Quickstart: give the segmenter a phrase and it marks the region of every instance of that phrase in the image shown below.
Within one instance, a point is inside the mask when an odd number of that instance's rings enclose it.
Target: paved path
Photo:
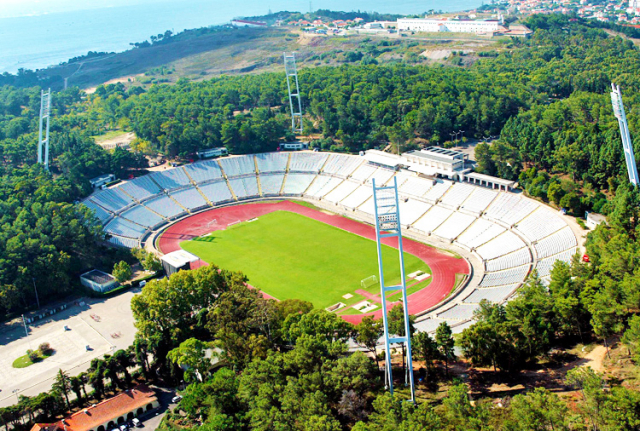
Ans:
[[[171,226],[163,233],[158,242],[160,251],[166,254],[180,249],[179,243],[201,236],[212,231],[225,229],[229,224],[247,220],[279,210],[289,211],[300,214],[375,241],[375,230],[372,226],[341,216],[320,211],[288,201],[279,202],[255,203],[218,208],[196,214],[180,221]],[[445,299],[454,286],[456,273],[470,274],[471,270],[467,260],[456,258],[435,248],[413,240],[407,238],[403,240],[404,251],[421,259],[431,268],[433,280],[428,287],[408,296],[409,314],[416,314],[432,307]],[[364,315],[341,316],[347,321],[358,324]],[[382,242],[397,249],[397,242],[392,238],[387,238]],[[366,314],[381,318],[382,310]],[[215,218],[216,224],[210,224]]]

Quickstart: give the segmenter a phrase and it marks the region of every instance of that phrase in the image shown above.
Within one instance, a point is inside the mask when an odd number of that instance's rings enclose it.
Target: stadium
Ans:
[[[409,312],[417,316],[417,330],[432,332],[444,320],[458,333],[468,326],[482,299],[502,304],[512,296],[534,270],[548,284],[553,264],[558,260],[569,262],[580,246],[576,227],[558,212],[520,194],[461,181],[461,175],[451,179],[430,177],[406,166],[386,162],[374,154],[351,155],[302,151],[233,156],[197,162],[143,176],[96,193],[83,202],[101,221],[111,243],[126,247],[146,247],[164,254],[183,248],[192,252],[205,262],[225,262],[224,268],[241,270],[249,275],[249,283],[258,280],[254,287],[278,299],[305,299],[336,312],[349,322],[358,323],[364,315],[381,316],[377,286],[370,277],[377,272],[367,269],[364,257],[369,247],[375,257],[373,218],[372,180],[378,185],[396,182],[401,199],[400,212],[405,244],[409,293]],[[344,272],[352,278],[342,291],[331,284],[331,275],[337,277],[343,273],[304,273],[326,266],[314,260],[336,251],[335,259],[346,261]],[[290,275],[266,276],[262,268],[271,268],[274,273],[286,272],[286,259],[297,255],[295,272]],[[278,289],[278,284],[302,279],[299,290]],[[270,255],[270,241],[281,245]],[[318,285],[325,286],[329,293],[315,291]],[[239,257],[245,257],[245,263],[233,266]],[[234,244],[245,244],[242,253],[238,249]],[[249,254],[254,245],[259,253]],[[272,268],[277,258],[282,264]],[[338,286],[345,281],[337,279],[334,284]],[[314,243],[314,235],[323,237]],[[317,277],[327,277],[326,284]],[[303,283],[314,279],[309,287]],[[265,261],[256,260],[266,254]]]

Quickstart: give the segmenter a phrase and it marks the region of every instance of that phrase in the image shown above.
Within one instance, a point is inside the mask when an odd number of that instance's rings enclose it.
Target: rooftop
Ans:
[[[425,149],[411,151],[404,154],[407,156],[413,156],[426,159],[439,161],[447,163],[452,163],[456,160],[464,160],[466,157],[465,153],[459,151],[437,147],[433,147]]]
[[[103,285],[109,284],[114,282],[115,278],[111,275],[99,270],[95,269],[81,275],[80,277],[98,284]]]
[[[31,431],[56,431],[60,430],[73,431],[86,431],[95,429],[105,423],[115,419],[139,408],[145,408],[148,404],[157,400],[156,396],[154,391],[145,385],[139,385],[134,388],[123,392],[94,406],[89,407],[71,415],[62,420],[52,424],[37,424],[32,427]]]
[[[168,263],[170,265],[175,268],[179,268],[184,266],[185,264],[198,261],[199,259],[198,257],[184,250],[178,250],[162,256],[161,260]]]

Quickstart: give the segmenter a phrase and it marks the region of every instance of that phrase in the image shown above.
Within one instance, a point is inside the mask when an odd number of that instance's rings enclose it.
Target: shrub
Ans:
[[[38,350],[39,350],[41,354],[46,355],[50,354],[52,351],[53,350],[48,342],[45,342],[40,344]]]
[[[40,358],[37,352],[36,352],[32,350],[28,350],[27,353],[28,356],[31,362],[37,362]]]

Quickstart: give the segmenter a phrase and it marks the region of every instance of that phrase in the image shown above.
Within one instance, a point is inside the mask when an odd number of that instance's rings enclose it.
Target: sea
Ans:
[[[237,17],[265,15],[272,11],[302,11],[324,9],[346,11],[362,11],[403,14],[419,14],[430,10],[448,12],[467,10],[482,6],[483,0],[310,0],[184,0],[143,0],[127,2],[122,1],[95,3],[104,6],[78,10],[48,10],[18,9],[16,0],[0,0],[0,73],[15,73],[20,69],[39,69],[58,64],[91,51],[102,52],[120,52],[130,48],[130,43],[148,40],[150,36],[171,30],[175,33],[188,29],[224,24]],[[53,1],[19,0],[24,3],[42,4]],[[4,1],[8,1],[3,12]],[[91,2],[81,1],[86,5]]]

